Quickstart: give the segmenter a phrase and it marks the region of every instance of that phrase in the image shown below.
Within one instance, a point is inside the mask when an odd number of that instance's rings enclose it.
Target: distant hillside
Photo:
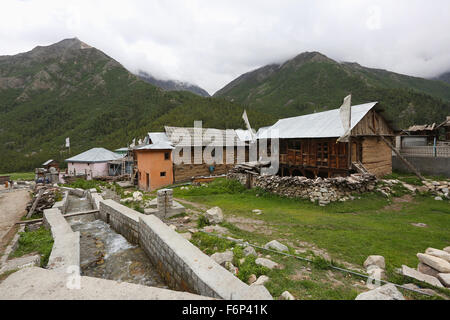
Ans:
[[[193,125],[193,120],[204,120],[204,126],[237,128],[245,126],[241,118],[243,107],[223,99],[204,98],[188,92],[167,92],[143,81],[129,72],[116,61],[102,52],[85,44],[77,39],[67,39],[51,46],[37,47],[29,52],[11,56],[0,56],[0,172],[29,171],[51,158],[61,160],[69,157],[68,150],[63,147],[66,136],[71,138],[71,156],[96,146],[112,149],[128,145],[134,137],[144,137],[145,133],[151,130],[163,130],[163,125]],[[257,120],[260,125],[273,123],[272,117],[250,110],[249,115]]]
[[[450,86],[440,81],[436,81],[402,75],[383,70],[366,68],[356,63],[339,63],[317,52],[306,52],[282,64],[271,64],[242,75],[214,94],[214,97],[220,97],[255,108],[257,110],[279,117],[295,116],[339,107],[347,94],[352,93],[354,104],[370,101],[379,101],[384,107],[388,116],[393,119],[398,127],[406,127],[414,123],[429,123],[442,121],[450,111]]]
[[[435,80],[438,80],[443,81],[450,84],[450,71],[445,73],[444,73],[440,75],[441,76],[435,78]]]
[[[195,85],[185,82],[170,80],[163,80],[157,79],[151,75],[141,70],[138,74],[139,78],[162,89],[168,91],[187,91],[205,97],[210,97],[209,93],[205,90]]]

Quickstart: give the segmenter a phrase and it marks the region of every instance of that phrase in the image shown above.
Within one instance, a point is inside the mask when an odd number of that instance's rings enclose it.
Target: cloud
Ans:
[[[341,61],[355,61],[365,66],[385,69],[416,76],[429,77],[450,70],[450,22],[448,15],[450,4],[448,0],[421,1],[417,0],[341,0],[302,1],[288,0],[277,2],[266,0],[224,1],[192,0],[188,1],[162,0],[158,1],[70,0],[29,0],[3,2],[0,14],[0,54],[14,54],[29,50],[38,45],[46,45],[75,36],[116,59],[133,72],[141,69],[161,78],[187,81],[197,84],[213,93],[241,74],[270,63],[283,61],[305,51],[319,51],[331,58]]]

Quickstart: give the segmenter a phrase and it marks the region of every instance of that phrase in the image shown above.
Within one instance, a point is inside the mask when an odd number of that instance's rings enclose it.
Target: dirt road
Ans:
[[[1,193],[0,196],[0,244],[8,240],[2,238],[6,237],[8,233],[15,224],[25,213],[26,206],[30,199],[29,191],[26,189],[7,193]]]

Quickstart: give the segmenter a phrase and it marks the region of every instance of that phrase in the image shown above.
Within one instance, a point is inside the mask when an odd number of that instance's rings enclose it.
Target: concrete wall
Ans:
[[[97,217],[110,223],[113,229],[120,233],[132,243],[139,243],[155,266],[171,288],[183,291],[187,291],[214,298],[251,300],[269,300],[273,298],[263,286],[250,287],[229,272],[176,232],[171,229],[159,219],[153,215],[147,216],[139,213],[111,200],[102,200],[100,204],[100,210]]]
[[[67,209],[68,203],[68,198],[69,192],[70,191],[66,190],[63,195],[63,199],[60,201],[55,203],[52,208],[59,209],[63,215],[64,214],[65,214]]]
[[[408,156],[404,156],[409,162],[419,170],[422,174],[431,175],[442,175],[450,178],[450,158],[438,157],[426,157]],[[406,172],[411,172],[401,160],[396,156],[392,156],[393,164],[393,168],[395,171]]]
[[[78,267],[79,272],[80,260],[80,232],[73,232],[70,226],[59,209],[53,209],[44,210],[44,217],[43,221],[45,227],[50,229],[54,240],[52,251],[46,268],[66,273],[68,271],[67,267]]]

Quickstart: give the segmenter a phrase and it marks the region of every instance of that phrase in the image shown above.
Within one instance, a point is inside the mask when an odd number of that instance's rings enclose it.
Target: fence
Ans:
[[[418,146],[416,147],[409,147],[401,148],[400,153],[405,156],[424,157],[437,157],[450,158],[450,146]]]

